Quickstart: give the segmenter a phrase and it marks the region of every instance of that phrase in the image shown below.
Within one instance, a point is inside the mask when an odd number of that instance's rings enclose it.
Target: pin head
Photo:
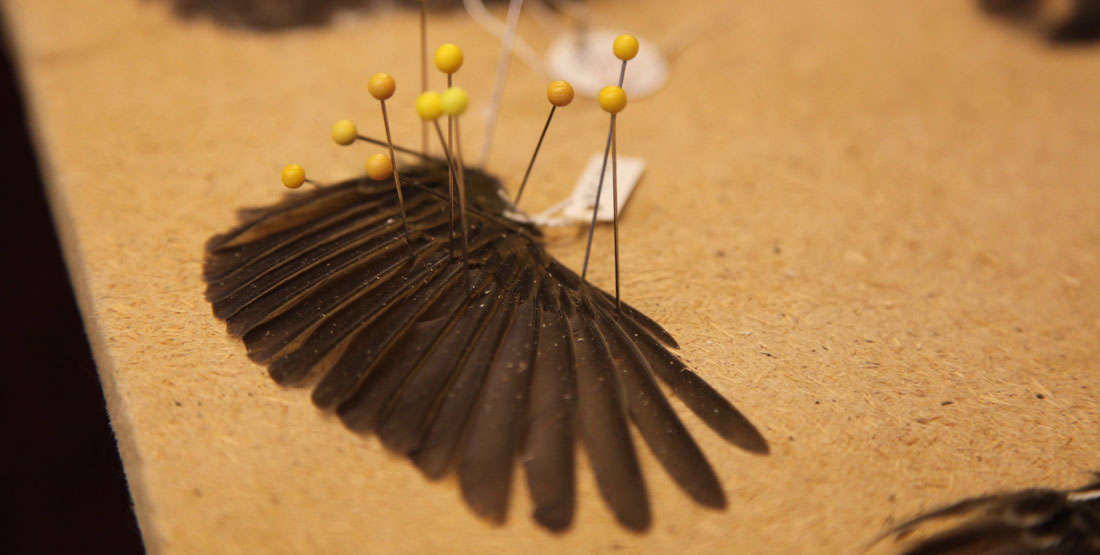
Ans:
[[[283,169],[281,175],[281,180],[284,186],[291,189],[297,189],[304,183],[306,178],[305,171],[300,165],[294,164],[290,164]]]
[[[443,113],[453,116],[461,115],[468,107],[469,98],[466,92],[460,88],[456,87],[450,87],[441,96],[441,106]]]
[[[570,104],[574,96],[574,91],[569,82],[558,80],[551,83],[547,90],[547,97],[550,103],[557,107],[562,107]]]
[[[448,74],[452,74],[458,70],[463,64],[463,55],[462,51],[457,45],[450,43],[446,43],[439,47],[434,54],[434,59],[436,67],[441,71]]]
[[[635,36],[628,34],[622,34],[615,39],[613,45],[613,51],[616,57],[624,61],[632,59],[636,56],[639,49],[639,42]]]
[[[434,91],[426,91],[418,96],[415,105],[416,113],[425,121],[430,121],[438,119],[443,114],[442,101],[442,96],[438,93]]]
[[[598,101],[601,107],[606,111],[613,114],[622,111],[625,107],[627,103],[627,97],[625,92],[622,88],[612,85],[602,88],[598,94]]]
[[[393,169],[392,162],[388,156],[380,153],[376,153],[368,157],[365,166],[367,174],[371,179],[379,181],[389,178],[392,174]]]
[[[368,83],[368,92],[376,99],[383,101],[389,98],[394,94],[396,86],[393,77],[385,73],[377,73],[372,75]]]
[[[332,129],[332,138],[337,144],[346,146],[351,144],[357,139],[357,128],[351,121],[345,120],[340,120],[333,124]]]

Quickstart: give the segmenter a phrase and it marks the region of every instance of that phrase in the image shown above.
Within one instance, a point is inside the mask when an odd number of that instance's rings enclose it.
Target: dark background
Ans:
[[[3,420],[3,437],[0,441],[0,498],[5,503],[0,518],[0,553],[142,553],[143,547],[96,370],[51,219],[33,147],[30,143],[20,88],[5,42],[0,50],[0,139],[1,176],[0,219],[3,223],[2,274],[3,296],[3,381],[0,387],[0,416]]]

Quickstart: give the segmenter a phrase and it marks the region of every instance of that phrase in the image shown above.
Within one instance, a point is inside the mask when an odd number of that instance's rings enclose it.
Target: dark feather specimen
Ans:
[[[978,554],[1017,555],[1044,554],[1057,555],[1100,554],[1100,480],[1079,489],[1066,491],[1043,489],[1034,489],[974,497],[933,511],[903,523],[886,532],[883,537],[893,535],[900,540],[918,528],[953,519],[957,519],[950,527],[904,549],[905,555],[974,555]]]
[[[370,7],[385,3],[371,0],[169,0],[178,15],[186,18],[203,17],[225,26],[261,31],[278,31],[296,28],[328,25],[339,15],[346,12],[366,12]],[[426,0],[434,12],[460,7],[460,0]],[[399,0],[399,4],[407,8],[415,8],[419,0]]]
[[[449,244],[445,165],[430,163],[402,171],[412,240],[406,245],[392,183],[355,180],[291,196],[273,207],[242,212],[242,225],[208,242],[204,274],[215,315],[227,322],[230,333],[242,337],[252,360],[268,366],[271,377],[284,386],[315,384],[312,397],[318,407],[335,411],[349,428],[360,433],[376,432],[385,446],[406,455],[431,479],[456,470],[464,499],[480,515],[497,524],[505,519],[516,458],[523,460],[537,522],[552,530],[564,530],[573,521],[575,498],[575,444],[584,445],[601,493],[623,526],[644,531],[651,520],[646,490],[630,430],[631,422],[664,467],[689,496],[704,505],[721,509],[727,501],[717,476],[659,388],[658,377],[719,435],[750,452],[767,453],[767,444],[750,422],[668,350],[678,345],[659,325],[625,303],[620,312],[610,296],[588,284],[544,252],[538,229],[503,217],[514,208],[501,194],[500,183],[480,172],[468,171],[467,184],[470,209],[470,291],[463,291],[463,267]]]
[[[1056,43],[1090,43],[1100,40],[1100,0],[979,0],[979,4],[983,10],[992,15],[1044,36],[1050,41]]]

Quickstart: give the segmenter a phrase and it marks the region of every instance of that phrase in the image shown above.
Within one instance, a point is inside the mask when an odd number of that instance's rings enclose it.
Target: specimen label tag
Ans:
[[[570,196],[550,209],[535,217],[534,220],[545,225],[563,225],[571,223],[587,223],[591,221],[593,208],[603,163],[603,153],[592,154],[580,176]],[[638,182],[645,168],[644,158],[636,157],[617,156],[618,191],[618,209],[620,214]],[[606,169],[596,221],[611,222],[614,218],[612,203],[613,194],[611,161],[609,158]],[[551,218],[552,214],[560,212],[560,218]]]

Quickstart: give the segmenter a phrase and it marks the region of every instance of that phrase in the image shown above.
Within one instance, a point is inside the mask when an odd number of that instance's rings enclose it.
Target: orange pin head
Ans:
[[[357,128],[351,121],[345,120],[340,120],[333,124],[332,129],[332,138],[337,144],[345,146],[352,144],[357,139]]]
[[[367,174],[372,180],[381,181],[387,179],[392,175],[393,169],[392,162],[388,156],[380,153],[376,153],[368,157],[365,166]]]
[[[623,61],[627,61],[632,59],[636,56],[639,49],[639,42],[635,36],[628,34],[622,34],[617,37],[613,44],[613,51],[616,57]]]
[[[469,98],[465,91],[457,87],[451,87],[441,94],[441,108],[444,113],[451,116],[458,116],[465,112],[468,106]]]
[[[613,114],[617,113],[623,110],[627,103],[627,97],[625,92],[622,88],[613,85],[602,88],[598,94],[598,101],[601,107],[606,111]]]
[[[395,81],[389,74],[383,73],[377,73],[372,75],[368,83],[368,90],[371,96],[381,101],[388,99],[394,94],[396,86]]]
[[[434,55],[434,61],[437,68],[444,73],[451,74],[455,73],[463,64],[463,51],[456,45],[451,43],[447,43],[440,46],[436,51]]]
[[[574,96],[574,91],[569,82],[558,80],[551,83],[547,90],[547,97],[550,103],[556,107],[562,107],[570,104]]]
[[[281,180],[284,186],[291,189],[298,189],[306,180],[305,170],[300,165],[294,164],[289,164],[281,171]]]
[[[439,93],[432,91],[425,91],[416,99],[415,108],[419,116],[425,121],[430,121],[438,119],[443,114],[442,101],[442,97]]]

